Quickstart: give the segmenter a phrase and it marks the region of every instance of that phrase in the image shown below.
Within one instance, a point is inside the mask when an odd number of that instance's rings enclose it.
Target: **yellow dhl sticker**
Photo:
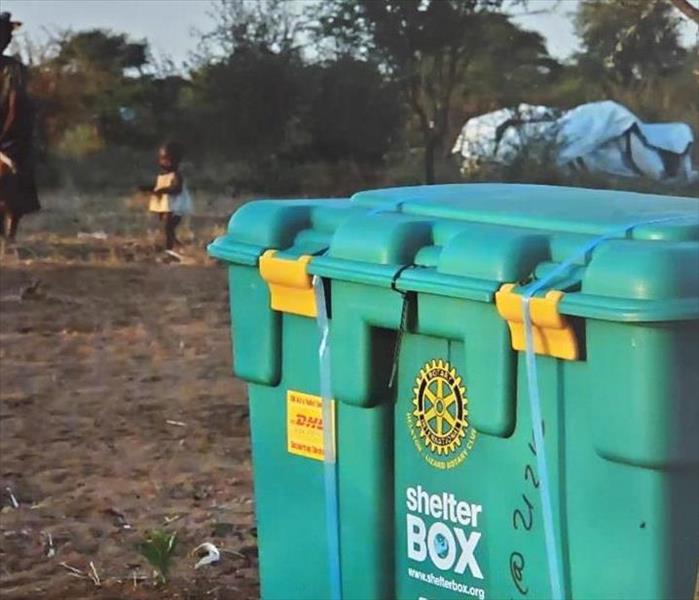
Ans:
[[[322,461],[324,457],[323,406],[322,397],[291,390],[287,390],[287,449],[289,453]]]

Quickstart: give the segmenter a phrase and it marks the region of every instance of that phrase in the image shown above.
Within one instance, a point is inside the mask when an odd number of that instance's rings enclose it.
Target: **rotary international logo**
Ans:
[[[416,386],[413,391],[413,410],[408,416],[415,446],[429,464],[437,468],[445,469],[452,468],[464,461],[475,442],[476,431],[468,425],[468,401],[462,379],[448,361],[434,359],[423,366],[416,379]]]

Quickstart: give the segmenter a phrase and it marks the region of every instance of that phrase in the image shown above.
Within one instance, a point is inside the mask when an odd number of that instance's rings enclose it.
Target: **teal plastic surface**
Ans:
[[[522,281],[532,276],[542,264],[560,262],[588,240],[622,225],[675,217],[676,221],[635,227],[629,239],[609,240],[595,250],[566,288],[576,287],[562,301],[560,312],[573,316],[626,321],[652,321],[685,319],[699,317],[699,269],[691,268],[699,256],[699,203],[696,199],[610,191],[531,185],[475,184],[397,188],[358,193],[349,200],[258,201],[245,205],[232,217],[227,235],[210,245],[211,255],[231,263],[253,265],[264,250],[272,248],[282,251],[281,256],[316,255],[309,272],[329,278],[492,303],[494,293],[502,283]]]
[[[699,401],[699,201],[695,199],[529,185],[476,184],[402,188],[362,192],[346,200],[253,201],[236,211],[227,234],[210,245],[210,253],[227,264],[229,275],[235,372],[249,383],[262,597],[295,600],[328,599],[331,587],[324,513],[323,462],[288,452],[289,425],[287,391],[319,395],[318,328],[313,319],[272,310],[267,285],[258,274],[258,256],[271,247],[287,260],[310,254],[309,273],[323,278],[330,322],[332,390],[335,400],[342,584],[343,600],[547,598],[550,593],[536,457],[523,353],[512,350],[508,326],[495,309],[495,294],[505,282],[523,286],[545,277],[592,240],[633,223],[631,232],[606,240],[558,274],[547,288],[565,292],[558,309],[571,320],[582,353],[577,361],[538,356],[537,365],[556,541],[562,561],[562,586],[572,600],[690,598],[699,557]]]

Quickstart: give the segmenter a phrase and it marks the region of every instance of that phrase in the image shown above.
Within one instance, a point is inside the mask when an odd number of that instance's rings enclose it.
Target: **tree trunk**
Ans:
[[[431,130],[424,134],[424,157],[425,179],[425,184],[435,184],[435,165],[436,143],[436,138]]]

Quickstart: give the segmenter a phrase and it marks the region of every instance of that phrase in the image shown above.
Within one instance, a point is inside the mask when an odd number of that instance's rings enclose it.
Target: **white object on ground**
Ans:
[[[47,557],[50,558],[54,557],[56,553],[55,548],[53,542],[52,535],[49,531],[47,534]]]
[[[78,239],[90,239],[101,240],[103,241],[108,239],[108,234],[103,231],[99,231],[95,232],[80,232],[76,235]]]
[[[81,570],[74,567],[64,562],[60,562],[59,565],[69,571],[69,574],[75,577],[82,578],[87,578],[87,576]]]
[[[196,563],[194,568],[197,569],[203,566],[215,563],[220,560],[220,551],[215,545],[209,542],[205,542],[194,549],[193,554],[195,554],[204,549],[207,553]]]
[[[89,562],[90,570],[92,572],[88,573],[88,575],[93,582],[95,586],[100,587],[101,585],[101,581],[98,573],[93,562],[91,561]]]
[[[165,249],[165,254],[170,257],[173,258],[179,262],[182,262],[184,258],[181,254],[178,253],[173,250],[167,249],[166,251]]]
[[[487,162],[509,165],[527,153],[541,151],[541,158],[550,160],[560,167],[626,177],[640,177],[672,183],[690,183],[699,180],[699,173],[691,165],[691,151],[694,141],[693,133],[686,123],[644,123],[624,106],[612,101],[586,103],[564,113],[550,107],[521,104],[515,108],[502,109],[469,119],[464,126],[451,152],[462,156],[462,172],[470,172]]]
[[[10,487],[9,486],[5,488],[9,496],[12,506],[15,510],[19,508],[19,504]]]

